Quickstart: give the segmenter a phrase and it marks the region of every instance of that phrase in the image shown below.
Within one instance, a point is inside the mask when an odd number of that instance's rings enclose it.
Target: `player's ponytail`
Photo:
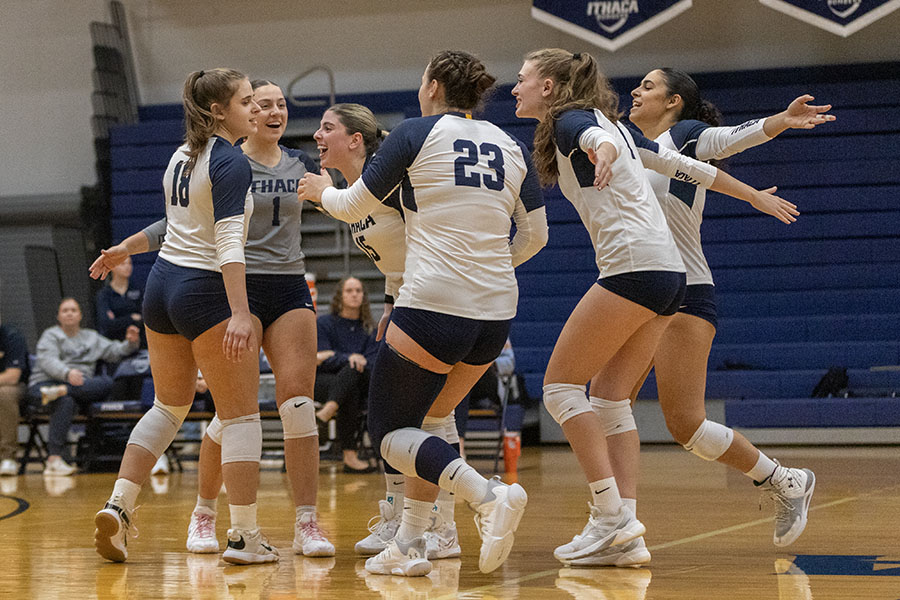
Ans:
[[[525,57],[525,62],[531,62],[541,78],[551,78],[555,83],[549,103],[547,118],[540,122],[535,130],[533,159],[542,185],[548,186],[554,184],[558,177],[558,167],[556,161],[555,129],[556,121],[561,114],[569,110],[600,110],[611,122],[615,122],[622,116],[618,109],[618,97],[592,55],[587,53],[573,53],[559,48],[549,48],[528,53]]]
[[[195,71],[189,75],[184,85],[183,98],[185,133],[185,142],[188,146],[189,168],[193,167],[194,162],[216,130],[218,122],[210,110],[213,103],[227,105],[241,80],[246,79],[245,75],[236,70],[225,68],[217,68],[206,71]]]

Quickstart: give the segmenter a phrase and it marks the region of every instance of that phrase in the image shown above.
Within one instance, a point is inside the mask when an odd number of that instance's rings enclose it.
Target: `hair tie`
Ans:
[[[580,60],[581,58],[581,53],[574,53],[572,59],[574,61]]]
[[[198,75],[198,79],[204,75],[206,71],[200,70]]]

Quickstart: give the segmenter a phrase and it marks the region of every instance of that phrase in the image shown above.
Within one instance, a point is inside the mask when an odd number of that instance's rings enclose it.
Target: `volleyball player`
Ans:
[[[776,517],[774,542],[778,547],[790,544],[803,532],[816,479],[810,470],[783,468],[752,445],[742,434],[706,418],[704,402],[707,364],[717,322],[713,277],[702,251],[700,229],[707,190],[701,186],[687,186],[651,170],[646,172],[686,267],[686,296],[663,334],[653,359],[660,405],[673,438],[694,454],[708,461],[718,461],[742,472],[775,497]],[[633,101],[629,119],[646,136],[661,146],[701,160],[722,159],[769,140],[789,128],[808,129],[835,119],[827,113],[831,105],[811,106],[809,94],[797,98],[781,113],[732,127],[717,127],[720,116],[714,106],[702,100],[696,82],[684,72],[666,68],[651,71],[632,92]],[[639,441],[636,429],[610,428],[607,432],[611,458],[623,497],[636,501]],[[602,370],[591,384],[591,403],[603,421],[611,420],[606,416],[629,410],[623,405],[635,398],[644,378],[627,398],[618,402],[606,385],[610,375]],[[629,564],[650,559],[642,538],[622,548],[610,548],[577,564]],[[794,215],[776,215],[785,223],[792,223]]]
[[[254,203],[245,249],[247,290],[250,312],[260,320],[262,327],[261,344],[275,376],[276,401],[283,426],[285,461],[295,504],[294,553],[310,556],[332,556],[335,550],[317,522],[316,500],[318,485],[319,446],[315,412],[312,400],[316,365],[316,317],[305,275],[304,257],[301,247],[301,206],[296,200],[296,182],[309,170],[316,170],[315,164],[304,152],[283,147],[279,143],[286,127],[288,116],[285,98],[279,86],[266,80],[254,80],[252,84],[255,100],[259,106],[258,129],[240,146],[253,171],[250,189]],[[188,530],[187,550],[198,553],[217,552],[219,548],[215,533],[217,501],[222,482],[222,421],[215,416],[202,439],[198,465],[198,497]],[[95,265],[110,268],[119,257],[140,252],[156,250],[165,234],[165,221],[161,220],[105,252]]]
[[[631,428],[633,421],[630,411],[620,411],[601,422],[586,397],[584,384],[604,368],[609,377],[607,385],[625,397],[642,374],[667,324],[682,302],[686,271],[659,204],[655,201],[643,163],[691,185],[701,184],[764,205],[768,211],[782,214],[794,206],[770,194],[756,191],[705,163],[680,160],[680,155],[634,136],[618,122],[617,97],[591,55],[548,48],[527,54],[513,93],[517,100],[516,116],[540,120],[535,135],[535,164],[545,185],[558,182],[563,193],[575,207],[592,237],[600,276],[569,317],[554,348],[545,374],[543,404],[562,428],[588,480],[592,498],[589,521],[581,533],[553,553],[566,565],[642,536],[646,528],[634,516],[634,505],[621,498],[608,453],[603,427]]]
[[[314,137],[317,142],[322,167],[337,169],[350,185],[356,182],[385,136],[370,109],[358,104],[337,104],[325,111]],[[351,233],[357,246],[367,254],[385,277],[384,311],[378,325],[377,339],[381,340],[387,327],[396,297],[402,282],[406,251],[405,228],[398,189],[368,215],[350,226]],[[385,463],[386,496],[379,503],[379,514],[370,519],[370,534],[355,544],[355,552],[366,556],[375,555],[383,550],[399,528],[405,489],[404,476]],[[441,489],[433,510],[434,523],[424,534],[429,559],[454,558],[461,554],[455,520],[455,498],[451,492]],[[433,408],[423,421],[422,429],[443,438],[458,451],[459,438],[454,423],[454,412],[447,414],[434,414]],[[438,400],[437,406],[449,404]]]
[[[507,558],[528,497],[522,487],[484,479],[444,440],[420,428],[430,408],[449,415],[458,400],[476,382],[503,348],[518,297],[513,267],[528,259],[546,243],[546,216],[537,180],[524,146],[490,123],[468,118],[495,80],[475,57],[463,52],[443,51],[431,59],[423,75],[418,97],[423,117],[405,121],[392,131],[360,178],[348,190],[335,190],[326,176],[306,175],[300,185],[299,197],[321,202],[328,212],[344,221],[356,222],[370,213],[399,185],[403,190],[402,203],[406,221],[407,251],[403,281],[385,338],[376,360],[370,386],[369,431],[387,463],[407,476],[401,526],[383,551],[365,562],[369,572],[410,576],[426,575],[431,569],[423,535],[429,524],[438,486],[459,495],[475,507],[482,543],[478,568],[491,573]],[[448,408],[434,404],[443,389],[451,403]],[[509,242],[511,216],[518,226],[515,237]]]
[[[232,520],[224,560],[239,564],[277,561],[279,552],[268,543],[257,526],[256,504],[261,450],[261,429],[257,404],[258,372],[255,339],[261,336],[261,324],[249,311],[245,285],[244,244],[252,205],[250,167],[235,143],[256,131],[259,111],[248,78],[231,68],[192,72],[186,81],[183,96],[186,133],[185,142],[172,157],[164,177],[167,235],[147,282],[143,311],[156,396],[152,408],[143,416],[132,431],[110,500],[96,515],[95,547],[103,558],[119,562],[127,559],[127,536],[134,533],[132,520],[136,498],[153,465],[172,441],[192,403],[198,366],[204,374],[222,420],[222,459]]]

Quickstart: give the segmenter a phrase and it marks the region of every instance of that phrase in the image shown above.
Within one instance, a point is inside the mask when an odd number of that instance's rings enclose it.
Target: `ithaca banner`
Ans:
[[[900,7],[900,0],[760,0],[761,3],[774,9],[843,37],[849,36]]]
[[[612,52],[678,15],[691,7],[691,0],[596,0],[592,1],[578,0],[534,0],[532,8],[533,18],[572,35],[579,37]]]

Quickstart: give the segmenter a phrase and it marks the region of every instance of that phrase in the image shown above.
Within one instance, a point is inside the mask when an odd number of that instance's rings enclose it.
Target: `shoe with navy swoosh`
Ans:
[[[647,530],[627,506],[622,505],[617,513],[609,515],[604,515],[599,508],[590,504],[590,516],[588,522],[580,534],[576,535],[571,542],[557,547],[553,555],[563,563],[567,564],[574,560],[584,558],[602,552],[608,548],[626,543],[644,534]]]
[[[490,573],[499,567],[508,557],[514,542],[514,534],[524,513],[527,502],[527,494],[519,484],[508,485],[501,482],[497,476],[489,480],[489,492],[493,495],[493,499],[471,506],[476,510],[475,523],[482,542],[479,559],[479,570],[483,573]]]
[[[228,541],[226,549],[223,555],[223,560],[230,563],[244,565],[279,561],[279,553],[277,549],[270,545],[258,528],[252,530],[228,529]]]

